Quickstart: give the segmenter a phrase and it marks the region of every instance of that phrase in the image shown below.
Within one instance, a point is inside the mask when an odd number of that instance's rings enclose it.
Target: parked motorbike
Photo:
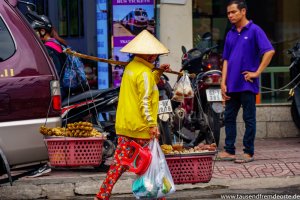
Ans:
[[[195,146],[204,140],[208,143],[214,143],[219,144],[220,133],[220,129],[223,125],[223,113],[224,111],[222,103],[222,98],[220,86],[221,80],[221,63],[222,65],[221,56],[213,51],[218,46],[212,46],[214,47],[200,49],[196,48],[186,51],[186,47],[182,47],[183,54],[182,59],[182,70],[186,70],[189,73],[196,73],[196,78],[191,79],[192,87],[194,94],[194,98],[188,99],[184,99],[184,102],[177,106],[174,110],[175,115],[173,123],[174,127],[174,134],[185,142],[190,144],[191,146]],[[194,133],[199,130],[199,132],[196,138]]]
[[[62,119],[62,126],[64,126],[68,123],[71,123],[81,121],[88,121],[92,122],[95,129],[102,133],[106,136],[107,140],[104,141],[103,150],[103,158],[111,157],[115,150],[117,142],[117,138],[115,130],[115,122],[110,120],[110,116],[114,115],[116,111],[118,102],[119,88],[109,88],[111,89],[99,90],[89,90],[74,96],[72,96],[63,100],[62,105],[61,115]],[[103,119],[99,121],[99,115]]]
[[[292,100],[291,111],[292,118],[296,126],[300,129],[300,42],[297,42],[294,46],[294,47],[288,50],[288,54],[291,54],[291,65],[289,66],[291,82],[293,87],[290,91],[290,95],[289,100]]]
[[[162,144],[166,144],[171,145],[172,143],[171,131],[170,122],[172,119],[172,110],[173,112],[171,101],[172,95],[172,88],[168,81],[169,81],[169,78],[165,75],[163,74],[160,79],[159,83],[157,84],[159,91],[159,105],[158,120],[158,124],[161,136],[160,137],[160,143]]]

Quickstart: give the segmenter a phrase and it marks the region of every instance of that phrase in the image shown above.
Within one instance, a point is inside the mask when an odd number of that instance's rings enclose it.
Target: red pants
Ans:
[[[129,146],[130,141],[133,140],[142,146],[143,146],[149,142],[149,139],[138,139],[121,136],[118,139],[118,143],[114,156],[114,161],[111,165],[105,179],[102,184],[102,185],[98,194],[96,195],[98,199],[102,199],[107,200],[110,198],[113,187],[122,174],[128,169],[128,166],[125,166],[120,164],[120,160],[125,157],[126,158],[127,158],[133,154],[133,150],[134,149]]]

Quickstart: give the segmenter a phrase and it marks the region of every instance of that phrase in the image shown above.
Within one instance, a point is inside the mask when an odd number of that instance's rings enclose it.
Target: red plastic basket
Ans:
[[[96,166],[100,165],[102,160],[102,156],[103,138],[90,137],[86,138],[59,137],[61,138],[49,138],[45,139],[48,149],[48,153],[51,166],[69,167],[88,166]]]
[[[166,156],[166,160],[170,171],[174,182],[175,184],[194,183],[201,183],[199,182],[205,183],[210,181],[212,177],[213,166],[212,165],[214,155],[215,156],[216,152],[210,152],[202,155],[196,154],[194,155],[190,154]]]

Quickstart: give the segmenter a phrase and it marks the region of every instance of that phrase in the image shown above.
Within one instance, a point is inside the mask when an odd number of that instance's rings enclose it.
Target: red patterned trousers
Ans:
[[[99,193],[95,196],[99,199],[109,200],[113,187],[122,174],[128,169],[128,166],[121,165],[120,162],[124,157],[127,158],[133,154],[133,150],[134,149],[129,146],[130,141],[134,140],[136,142],[142,146],[145,146],[149,141],[149,139],[139,139],[131,138],[123,136],[118,137],[118,143],[114,156],[114,161],[111,165],[105,179],[102,184]]]

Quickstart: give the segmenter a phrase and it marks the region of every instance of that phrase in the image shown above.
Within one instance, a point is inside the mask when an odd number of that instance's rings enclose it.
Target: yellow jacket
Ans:
[[[150,138],[149,131],[149,127],[157,126],[158,103],[159,99],[159,94],[158,89],[156,83],[160,80],[161,72],[157,70],[157,71],[152,72],[154,65],[136,56],[125,68],[122,79],[120,90],[119,99],[116,117],[116,126],[115,124],[117,134],[134,138],[148,139]]]

